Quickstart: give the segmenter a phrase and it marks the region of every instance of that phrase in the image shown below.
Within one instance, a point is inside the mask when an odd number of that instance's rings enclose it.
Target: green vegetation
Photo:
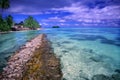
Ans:
[[[6,18],[6,21],[10,29],[12,27],[13,23],[13,17],[10,15],[9,14]]]
[[[51,28],[61,28],[58,26],[54,26]]]
[[[22,21],[18,22],[20,23],[16,23],[13,25],[18,26],[24,26],[24,22]]]
[[[22,25],[23,27],[24,23],[22,20],[19,24],[18,22],[18,25]]]
[[[13,19],[11,15],[8,15],[4,20],[1,15],[0,18],[0,31],[10,31],[13,24]]]
[[[0,32],[9,31],[12,29],[13,23],[13,17],[10,15],[9,15],[5,18],[2,17],[3,12],[4,10],[9,8],[10,6],[10,0],[0,0],[0,11],[1,9],[0,13],[1,11],[0,16]],[[28,17],[28,18],[23,21],[25,22],[21,21],[20,23],[14,25],[19,25],[23,26],[27,28],[34,29],[40,28],[40,26],[38,22],[31,16]],[[23,28],[20,29],[23,30]]]
[[[24,26],[29,28],[32,29],[40,28],[40,26],[38,22],[31,16],[28,17],[28,18],[24,20]]]
[[[0,0],[0,9],[1,9],[0,13],[1,11],[0,16],[0,31],[7,31],[11,30],[11,26],[13,25],[13,19],[11,15],[9,15],[4,19],[2,16],[4,9],[8,9],[10,6],[10,1],[8,0]]]

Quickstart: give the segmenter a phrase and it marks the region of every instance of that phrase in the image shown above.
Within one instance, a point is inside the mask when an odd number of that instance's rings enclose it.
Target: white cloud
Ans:
[[[10,12],[14,13],[23,11],[24,7],[25,6],[18,6],[16,7],[12,7],[9,9],[7,10]]]
[[[34,15],[43,14],[42,11],[37,10],[39,11],[32,9],[28,9],[30,8],[26,9],[26,6],[20,5],[16,7],[11,7],[10,9],[6,10],[7,12],[12,13],[22,14],[27,15]]]
[[[60,3],[59,7],[56,7],[56,3],[54,3],[54,6],[49,4],[49,2],[47,2],[48,6],[46,6],[42,5],[43,3],[39,2],[40,1],[35,1],[36,4],[33,4],[34,1],[31,2],[31,4],[27,5],[27,2],[25,0],[21,0],[21,1],[25,2],[20,4],[22,5],[16,5],[16,7],[12,6],[9,10],[8,8],[8,12],[21,14],[30,15],[35,15],[42,14],[46,16],[46,14],[50,15],[54,15],[55,14],[56,16],[59,15],[63,17],[48,17],[48,19],[45,19],[41,20],[44,24],[42,25],[48,25],[49,22],[52,22],[58,24],[56,23],[60,23],[60,25],[66,25],[64,24],[71,21],[75,21],[80,23],[78,24],[73,23],[72,25],[74,25],[78,26],[80,24],[90,24],[92,23],[96,25],[101,23],[102,24],[108,24],[108,23],[112,24],[117,25],[116,21],[120,21],[120,5],[105,5],[105,7],[103,8],[99,8],[99,6],[95,6],[94,8],[91,8],[86,4],[90,2],[94,3],[96,3],[94,2],[98,0],[89,1],[91,0],[86,0],[82,1],[74,2],[74,0],[65,0],[65,1],[70,4],[68,5],[64,4],[63,8]],[[65,15],[64,16],[64,12],[67,12],[72,14]],[[43,2],[45,1],[40,0]],[[16,0],[14,1],[18,2]],[[59,0],[60,2],[62,1],[60,0]],[[62,13],[63,13],[63,14],[59,14]],[[108,1],[110,0],[106,0]],[[57,2],[56,0],[55,2]],[[45,2],[44,5],[45,4],[46,4]],[[41,3],[41,6],[40,5]]]
[[[58,17],[50,17],[50,18],[42,20],[44,22],[66,22],[66,20],[62,18]]]
[[[64,17],[64,19],[67,19],[76,21],[81,22],[85,24],[86,23],[95,23],[93,24],[98,23],[105,23],[105,21],[110,22],[114,20],[120,20],[120,6],[116,5],[107,6],[103,8],[101,8],[101,9],[97,7],[93,8],[92,9],[83,5],[79,2],[80,3],[75,3],[68,7],[65,7],[57,9],[53,8],[53,10],[57,10],[60,11],[58,10],[62,11],[66,11],[71,13],[73,14]]]
[[[41,25],[48,26],[50,24],[43,22],[42,21]]]

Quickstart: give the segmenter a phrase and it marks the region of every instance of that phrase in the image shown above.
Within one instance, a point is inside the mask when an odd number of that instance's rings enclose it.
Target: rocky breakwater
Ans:
[[[62,74],[60,70],[60,63],[58,58],[56,58],[56,57],[53,53],[53,51],[51,47],[50,43],[47,39],[45,34],[42,34],[40,35],[28,42],[18,51],[9,59],[8,64],[4,69],[1,77],[0,80],[61,80]]]

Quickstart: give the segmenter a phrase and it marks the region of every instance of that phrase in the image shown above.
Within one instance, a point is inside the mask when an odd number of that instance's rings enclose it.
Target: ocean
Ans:
[[[0,34],[0,71],[2,71],[2,68],[6,66],[7,61],[11,55],[29,40],[33,38],[42,33],[45,33],[50,41],[55,54],[60,60],[61,64],[61,68],[63,75],[63,79],[66,80],[88,80],[92,78],[93,76],[98,75],[103,75],[110,76],[117,73],[116,72],[116,71],[120,72],[120,28],[49,28],[47,29],[40,30],[34,31],[36,30],[30,31],[24,31],[16,32],[12,32],[8,34]]]

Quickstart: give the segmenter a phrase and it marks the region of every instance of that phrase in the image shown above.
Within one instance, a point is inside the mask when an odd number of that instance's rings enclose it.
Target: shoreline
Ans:
[[[47,36],[44,34],[40,34],[42,35],[39,35],[28,42],[23,46],[22,46],[20,50],[15,52],[16,53],[12,55],[8,61],[8,65],[4,68],[3,69],[2,76],[0,76],[0,79],[3,80],[27,80],[31,79],[36,80],[48,80],[48,78],[54,80],[61,80],[62,74],[61,70],[60,69],[60,62],[58,58],[56,58],[56,56],[54,54],[49,41],[47,40]]]
[[[0,32],[0,34],[5,34],[13,32],[17,32],[28,31],[32,31],[32,29],[28,30],[24,30],[14,31],[10,31]],[[37,31],[44,29],[42,28],[38,29],[34,29],[37,30],[39,30]],[[34,31],[34,30],[33,29],[33,31]]]

